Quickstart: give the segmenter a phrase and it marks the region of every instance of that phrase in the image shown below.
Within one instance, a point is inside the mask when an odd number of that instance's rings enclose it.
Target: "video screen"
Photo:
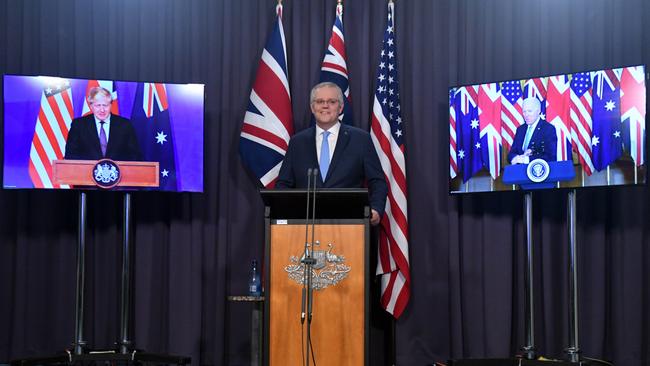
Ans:
[[[449,91],[450,194],[544,188],[562,188],[646,184],[645,148],[646,106],[645,67],[641,65],[535,78],[453,87]]]
[[[203,192],[203,159],[204,85],[125,81],[76,79],[44,76],[4,75],[3,85],[4,103],[4,155],[3,188],[8,189],[81,189],[147,190]]]

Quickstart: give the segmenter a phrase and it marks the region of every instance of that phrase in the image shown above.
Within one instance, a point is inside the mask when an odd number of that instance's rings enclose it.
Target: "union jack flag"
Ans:
[[[512,145],[517,128],[525,123],[524,122],[522,111],[522,90],[520,81],[516,80],[503,82],[501,86],[502,101],[501,108],[501,132],[503,145],[509,150]]]
[[[482,152],[482,156],[483,166],[488,168],[493,179],[495,179],[500,176],[501,164],[501,148],[502,142],[501,129],[501,100],[500,87],[498,83],[480,84],[478,99],[479,110],[480,140],[483,147]]]
[[[376,274],[381,276],[381,303],[383,308],[397,319],[402,314],[409,300],[410,294],[410,278],[408,240],[407,190],[403,128],[403,120],[401,119],[394,25],[394,4],[389,1],[387,26],[384,36],[377,73],[377,86],[374,94],[373,109],[371,124],[371,136],[382,166],[388,185],[389,191],[384,214],[382,218],[379,239],[379,254]]]
[[[574,74],[570,84],[571,92],[571,105],[570,109],[571,125],[571,135],[573,148],[577,153],[584,172],[590,176],[594,171],[592,160],[591,137],[592,139],[592,86],[590,72],[578,73]]]
[[[41,98],[40,106],[30,150],[29,173],[31,180],[35,188],[71,188],[67,185],[61,185],[53,183],[52,161],[63,159],[64,155],[67,137],[74,114],[70,84],[69,80],[53,78],[46,83]]]
[[[285,38],[282,23],[282,5],[278,4],[276,8],[277,20],[263,51],[251,93],[240,136],[240,155],[246,167],[257,176],[263,186],[271,189],[275,184],[283,158],[286,153],[289,140],[293,132],[293,121],[289,86]]]
[[[557,161],[572,160],[571,150],[572,148],[571,142],[570,125],[570,106],[571,102],[570,93],[570,78],[565,74],[560,76],[552,76],[548,78],[548,86],[546,104],[546,120],[556,128],[557,144]]]
[[[92,113],[89,102],[87,99],[87,97],[91,89],[95,87],[101,87],[111,92],[112,101],[111,108],[111,113],[119,116],[119,107],[117,97],[117,91],[113,91],[113,81],[101,80],[88,80],[82,111],[82,116],[86,116]]]
[[[346,60],[345,41],[343,23],[343,4],[339,1],[336,8],[336,15],[328,47],[325,53],[321,67],[320,82],[333,82],[343,91],[344,97],[344,104],[342,113],[339,118],[342,123],[351,125],[353,121],[350,93]]]
[[[456,88],[452,88],[449,93],[450,129],[450,178],[452,179],[456,177],[458,173],[457,156],[457,147],[456,124],[455,97],[456,93]]]
[[[625,143],[625,145],[637,167],[644,164],[645,146],[645,124],[646,102],[645,81],[644,77],[645,73],[643,66],[636,66],[623,69],[620,85],[621,89],[621,119],[625,132],[630,136]]]

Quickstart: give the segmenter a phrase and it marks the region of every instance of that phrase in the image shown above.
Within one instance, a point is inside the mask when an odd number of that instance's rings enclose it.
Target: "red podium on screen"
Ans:
[[[119,167],[121,176],[119,181],[115,186],[132,187],[159,187],[159,162],[130,161],[110,161]],[[54,182],[58,184],[67,184],[77,186],[99,186],[93,178],[93,170],[99,160],[55,160],[53,163],[53,172]]]

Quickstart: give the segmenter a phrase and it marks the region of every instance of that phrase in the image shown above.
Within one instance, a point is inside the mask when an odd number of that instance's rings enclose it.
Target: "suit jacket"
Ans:
[[[92,160],[98,160],[103,158],[107,158],[120,161],[134,161],[141,160],[141,153],[139,145],[137,141],[135,130],[128,119],[112,114],[110,118],[110,130],[108,138],[108,143],[106,151],[106,156],[102,156],[94,115],[91,114],[84,117],[73,119],[66,143],[65,155],[65,159]]]
[[[327,175],[324,180],[319,175],[315,186],[323,188],[362,188],[367,181],[370,199],[370,206],[381,215],[384,211],[388,190],[383,171],[369,133],[360,129],[347,125],[341,125],[334,152]],[[291,139],[279,173],[275,188],[307,188],[307,169],[319,167],[316,148],[316,127],[312,126],[294,135]]]
[[[529,158],[531,161],[538,158],[541,158],[547,161],[557,161],[557,141],[556,130],[554,126],[544,120],[540,119],[537,125],[529,143],[528,148],[532,150],[532,154]],[[528,126],[526,123],[517,128],[513,144],[509,153],[508,154],[508,162],[511,162],[515,156],[523,154],[524,150],[522,148]]]

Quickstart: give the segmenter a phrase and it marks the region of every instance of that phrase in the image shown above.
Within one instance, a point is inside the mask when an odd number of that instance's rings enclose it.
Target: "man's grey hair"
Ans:
[[[340,106],[341,105],[342,106],[344,102],[343,95],[343,94],[339,86],[332,82],[321,82],[313,87],[310,94],[310,105],[314,103],[315,99],[315,95],[316,91],[322,88],[326,87],[335,88],[337,91],[337,98]]]
[[[535,107],[537,111],[541,111],[541,102],[535,97],[528,97],[524,99],[522,103],[522,107],[527,106],[525,105],[530,105]]]
[[[112,97],[111,93],[108,89],[101,87],[94,87],[89,90],[87,100],[92,104],[98,94],[101,94],[107,97],[112,101]]]

